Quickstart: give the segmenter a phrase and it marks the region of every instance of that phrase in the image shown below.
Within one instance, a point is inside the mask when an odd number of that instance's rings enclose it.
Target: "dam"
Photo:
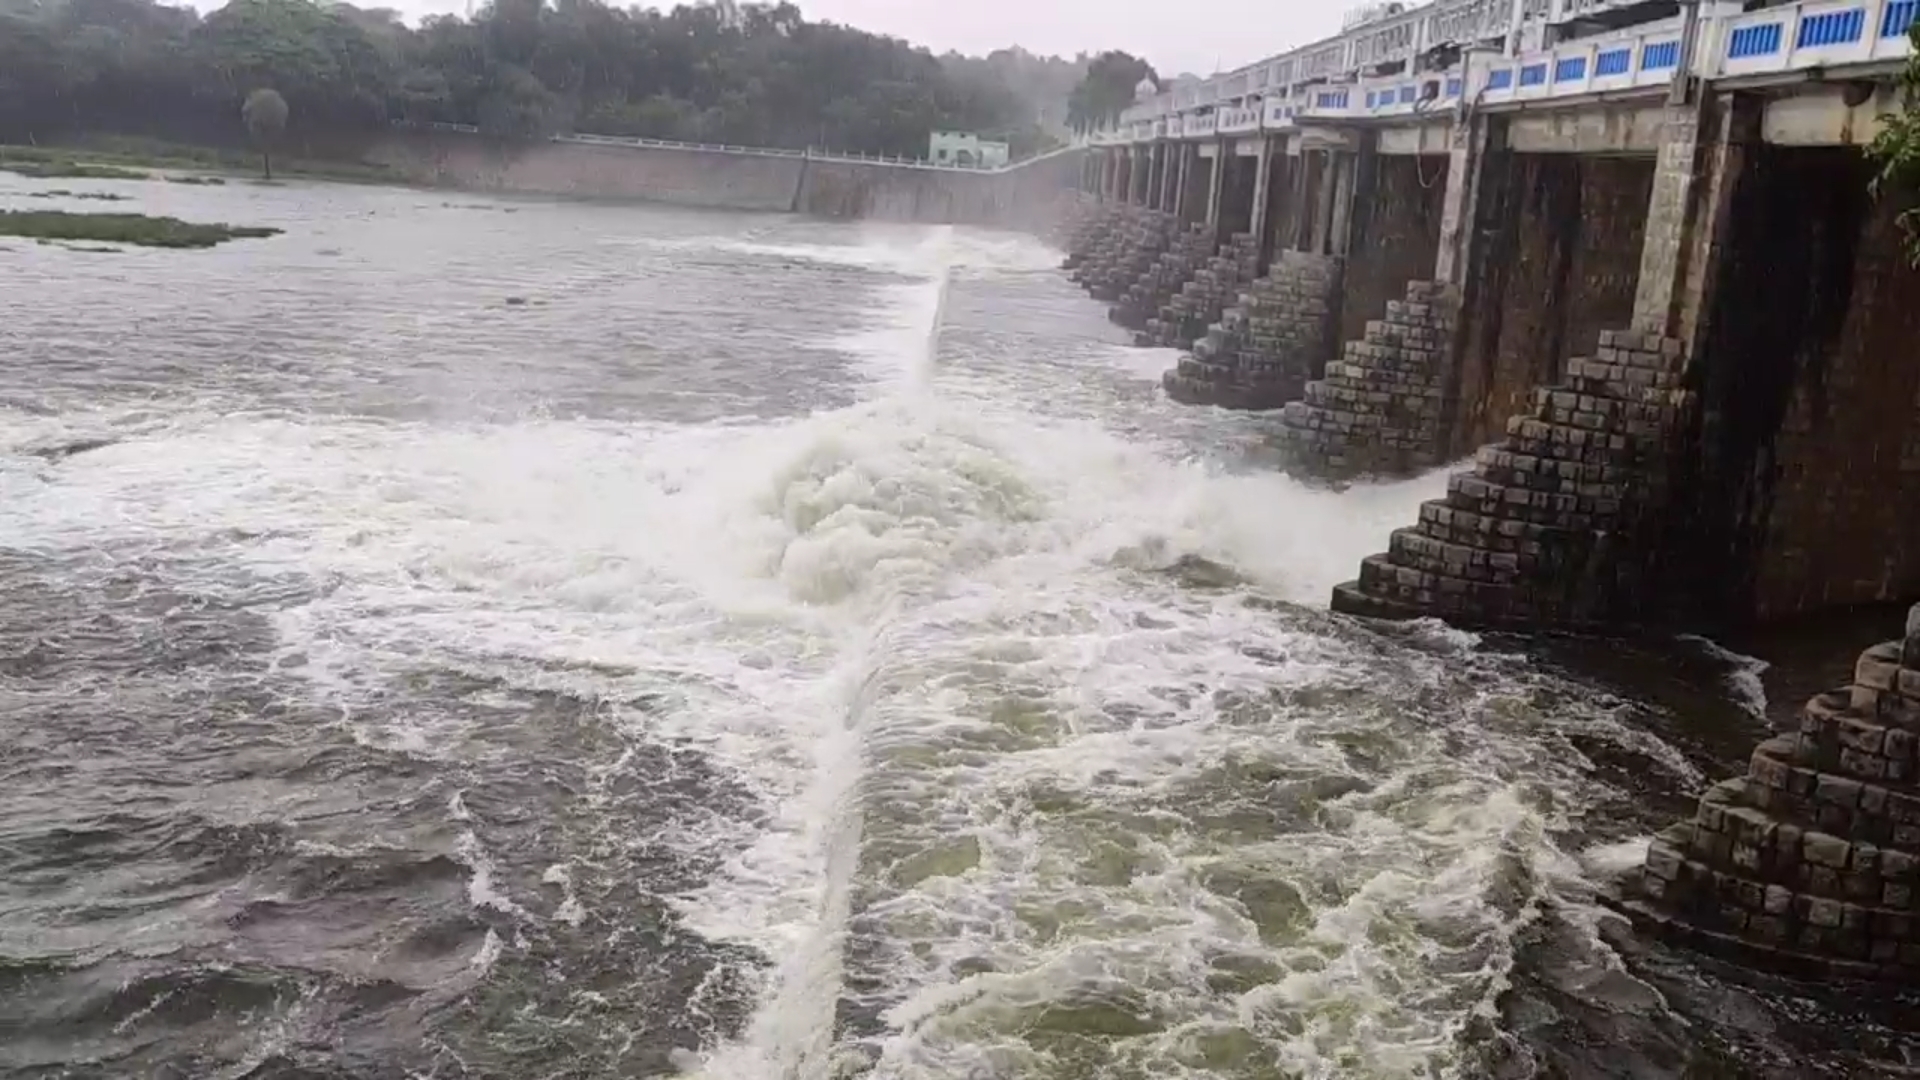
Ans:
[[[1207,80],[1150,92],[1089,140],[1067,266],[1139,343],[1182,350],[1163,386],[1176,401],[1277,415],[1279,445],[1294,476],[1337,487],[1468,463],[1330,598],[1340,613],[1537,631],[1746,626],[1920,596],[1920,293],[1900,223],[1912,195],[1875,190],[1866,146],[1899,101],[1916,7],[1912,0],[1813,0],[1783,4],[1446,1],[1365,20],[1345,33]],[[1911,748],[1920,717],[1920,607],[1892,641],[1863,655],[1851,686],[1811,701],[1799,727],[1761,745],[1746,776],[1710,788],[1693,819],[1661,834],[1629,904],[1646,927],[1799,970],[1910,981],[1920,976],[1920,924],[1912,917],[1920,806]]]

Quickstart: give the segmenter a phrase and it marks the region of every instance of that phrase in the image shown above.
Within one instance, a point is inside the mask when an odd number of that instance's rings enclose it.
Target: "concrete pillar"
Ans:
[[[1192,183],[1192,171],[1194,171],[1194,155],[1191,147],[1183,142],[1174,142],[1175,158],[1180,161],[1173,178],[1173,212],[1181,216],[1181,221],[1187,221],[1187,184]]]
[[[1259,137],[1260,147],[1256,168],[1250,230],[1258,242],[1264,237],[1267,220],[1271,174],[1271,144],[1263,134]]]
[[[1290,149],[1290,188],[1288,203],[1291,208],[1287,234],[1280,241],[1285,250],[1300,252],[1307,250],[1311,233],[1311,216],[1308,212],[1307,200],[1312,176],[1312,155]]]
[[[1491,120],[1477,115],[1464,122],[1456,122],[1450,130],[1446,187],[1442,198],[1440,232],[1434,278],[1436,282],[1457,287],[1463,286],[1470,266],[1483,167],[1491,142]]]
[[[1180,143],[1167,143],[1163,163],[1162,190],[1162,199],[1158,209],[1171,213],[1177,210],[1178,204],[1177,199],[1176,184]]]
[[[1216,153],[1211,170],[1205,224],[1211,229],[1218,229],[1221,199],[1226,169],[1230,161],[1230,147],[1224,142],[1216,141],[1215,146]]]
[[[1331,150],[1320,151],[1322,159],[1321,177],[1316,208],[1313,217],[1313,228],[1309,249],[1314,254],[1332,254],[1333,223],[1342,169],[1342,156]]]
[[[1337,154],[1341,166],[1334,204],[1329,253],[1345,257],[1349,252],[1356,200],[1374,196],[1371,190],[1372,162],[1372,144],[1370,138],[1359,152],[1351,154]]]
[[[1748,148],[1758,141],[1761,103],[1751,95],[1723,94],[1667,109],[1665,140],[1658,151],[1634,306],[1634,329],[1679,341],[1692,353],[1711,294],[1711,283],[1728,225],[1731,195],[1748,157]]]

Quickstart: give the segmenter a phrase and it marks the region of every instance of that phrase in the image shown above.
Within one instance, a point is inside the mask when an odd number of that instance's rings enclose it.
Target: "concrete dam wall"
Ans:
[[[1072,150],[1003,170],[969,171],[884,162],[811,157],[783,152],[564,140],[548,141],[500,140],[466,132],[394,131],[365,152],[365,160],[391,169],[411,183],[464,190],[655,201],[697,207],[802,213],[834,217],[1014,227],[1042,223],[1054,215],[1076,186],[1083,154]]]

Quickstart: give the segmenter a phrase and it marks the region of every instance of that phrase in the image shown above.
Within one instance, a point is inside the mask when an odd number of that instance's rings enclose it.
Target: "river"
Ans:
[[[1908,1004],[1749,974],[1641,940],[1601,902],[1660,829],[1793,709],[1887,627],[1848,626],[1763,677],[1744,656],[1693,640],[1614,645],[1478,637],[1434,624],[1376,627],[1327,614],[1327,592],[1444,486],[1444,475],[1335,494],[1301,487],[1270,467],[1262,418],[1173,407],[1157,391],[1170,352],[1131,349],[1035,240],[981,232],[305,184],[215,187],[61,181],[192,220],[280,226],[286,235],[198,252],[84,253],[0,240],[0,1077],[536,1078],[689,1076],[717,1080],[1254,1080],[1258,1078],[1863,1076],[1914,1057]],[[0,177],[0,206],[22,208],[48,184]]]

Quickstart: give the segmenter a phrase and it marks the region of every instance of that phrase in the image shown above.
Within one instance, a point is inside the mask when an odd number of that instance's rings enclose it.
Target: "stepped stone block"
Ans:
[[[1097,299],[1112,302],[1146,270],[1167,248],[1179,223],[1173,215],[1157,211],[1137,210],[1099,247],[1092,253],[1076,273],[1076,277]]]
[[[1173,238],[1171,243],[1125,291],[1108,314],[1113,321],[1130,329],[1141,330],[1166,301],[1183,286],[1206,261],[1214,248],[1211,229],[1202,223],[1188,227]]]
[[[1148,212],[1136,207],[1119,205],[1095,233],[1078,263],[1071,272],[1072,279],[1090,289],[1096,276],[1105,274],[1112,263],[1121,257],[1142,216]]]
[[[1162,378],[1168,395],[1178,402],[1254,410],[1276,408],[1301,396],[1308,381],[1316,377],[1333,350],[1342,264],[1338,258],[1283,251],[1265,275],[1252,283],[1192,347],[1192,352]]]
[[[1062,265],[1063,269],[1072,271],[1084,264],[1091,254],[1111,236],[1125,218],[1127,208],[1118,204],[1101,203],[1095,205],[1072,226],[1065,247],[1068,253]]]
[[[1159,309],[1157,317],[1149,320],[1145,328],[1135,339],[1139,345],[1155,345],[1190,350],[1211,324],[1220,320],[1229,306],[1259,278],[1260,245],[1257,237],[1249,232],[1235,235],[1171,297]]]
[[[1080,234],[1102,212],[1102,206],[1096,198],[1086,193],[1078,193],[1067,202],[1059,216],[1038,232],[1040,238],[1069,252],[1073,250]]]
[[[1666,830],[1652,843],[1627,908],[1640,923],[1679,941],[1811,975],[1920,981],[1920,711],[1920,605],[1909,612],[1903,638],[1874,647],[1861,656],[1851,685],[1813,698],[1804,709],[1798,732],[1770,739],[1755,749],[1746,775],[1714,786],[1701,798],[1693,818]]]
[[[1389,302],[1383,319],[1370,321],[1362,339],[1345,343],[1340,359],[1328,365],[1323,378],[1306,386],[1302,400],[1287,404],[1282,419],[1281,443],[1297,471],[1317,478],[1338,480],[1373,475],[1398,475],[1433,467],[1441,462],[1442,425],[1446,414],[1446,370],[1460,303],[1454,290],[1439,283],[1417,282],[1408,286],[1406,301]]]
[[[1468,624],[1591,627],[1631,614],[1654,545],[1652,516],[1665,506],[1668,464],[1675,434],[1693,406],[1690,394],[1678,387],[1681,343],[1637,332],[1605,331],[1595,359],[1573,361],[1567,384],[1536,390],[1531,413],[1510,419],[1504,441],[1482,449],[1470,471],[1450,477],[1446,496],[1423,505],[1417,522],[1395,535],[1387,552],[1364,560],[1358,580],[1336,588],[1332,605],[1340,612],[1390,618],[1436,616]],[[1403,395],[1389,379],[1356,383],[1342,370],[1343,383],[1315,393],[1316,407],[1340,406],[1344,438],[1367,429],[1388,436],[1387,424],[1424,423],[1424,411],[1390,411],[1404,402],[1438,400]],[[1422,395],[1433,393],[1425,377],[1426,352],[1425,339],[1411,338],[1379,355],[1396,357],[1370,366],[1370,372],[1403,371]],[[1397,317],[1413,317],[1411,300]]]

